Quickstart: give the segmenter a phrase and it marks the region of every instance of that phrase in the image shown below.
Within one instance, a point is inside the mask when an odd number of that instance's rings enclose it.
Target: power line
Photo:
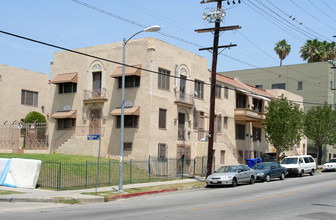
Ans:
[[[321,9],[321,8],[316,5],[310,0],[308,0],[310,4],[311,4],[316,8],[323,14],[329,18],[333,21],[335,22],[335,20]]]
[[[289,0],[289,1],[301,10],[305,12],[305,13],[309,15],[322,24],[333,30],[336,30],[336,29],[332,27],[324,22],[323,22],[319,19],[310,13],[308,12],[298,5],[291,0]]]

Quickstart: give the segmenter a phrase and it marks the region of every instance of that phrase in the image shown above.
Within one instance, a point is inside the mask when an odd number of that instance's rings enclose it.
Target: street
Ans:
[[[336,191],[336,172],[330,172],[328,173],[319,173],[314,176],[296,177],[290,177],[283,181],[279,180],[273,180],[269,183],[258,182],[253,185],[240,185],[234,188],[228,187],[205,188],[192,190],[179,191],[172,193],[140,197],[129,199],[122,199],[102,204],[78,205],[66,205],[50,204],[49,207],[37,207],[28,209],[18,208],[16,211],[14,207],[20,204],[11,204],[11,208],[6,211],[6,204],[1,204],[0,213],[0,219],[114,219],[260,219],[260,217],[270,219],[289,219],[293,218],[298,219],[336,219]]]

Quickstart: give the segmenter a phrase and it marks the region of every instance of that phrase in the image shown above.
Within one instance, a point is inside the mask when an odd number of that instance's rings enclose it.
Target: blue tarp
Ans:
[[[8,159],[8,160],[3,170],[2,169],[2,173],[0,175],[0,186],[3,186],[16,187],[16,186],[6,183],[5,182],[7,175],[8,174],[11,163],[11,159]]]
[[[257,163],[261,163],[262,162],[262,158],[258,157],[260,158],[248,159],[246,159],[246,161],[247,165],[251,168],[253,168],[253,166]]]

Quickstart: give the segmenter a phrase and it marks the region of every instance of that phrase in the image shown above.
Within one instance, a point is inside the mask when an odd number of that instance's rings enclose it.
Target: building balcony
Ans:
[[[255,122],[262,122],[265,118],[265,114],[262,112],[260,112],[245,108],[236,108],[234,112],[235,120],[238,121]]]
[[[84,90],[84,98],[83,102],[87,104],[90,103],[97,103],[106,102],[108,100],[106,96],[106,88],[100,88],[102,89],[88,90]]]
[[[175,104],[180,105],[187,107],[192,108],[194,104],[194,100],[192,95],[186,93],[181,91],[176,91],[175,93],[176,101],[175,99]]]

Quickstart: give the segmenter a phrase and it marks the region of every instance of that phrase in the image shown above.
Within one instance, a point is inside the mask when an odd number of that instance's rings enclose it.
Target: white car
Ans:
[[[284,158],[281,162],[281,166],[285,167],[289,175],[290,174],[297,175],[302,177],[303,175],[308,173],[312,176],[313,176],[316,170],[316,165],[315,161],[312,156],[308,155],[299,155],[297,156],[289,156]]]
[[[208,176],[206,180],[207,187],[217,185],[230,185],[234,187],[238,184],[243,182],[247,183],[252,184],[255,182],[256,176],[256,171],[252,169],[245,165],[229,165],[227,166],[223,166],[221,167],[214,173]]]
[[[328,162],[323,165],[323,170],[321,171],[336,171],[336,158],[333,158],[328,161],[330,162]]]

